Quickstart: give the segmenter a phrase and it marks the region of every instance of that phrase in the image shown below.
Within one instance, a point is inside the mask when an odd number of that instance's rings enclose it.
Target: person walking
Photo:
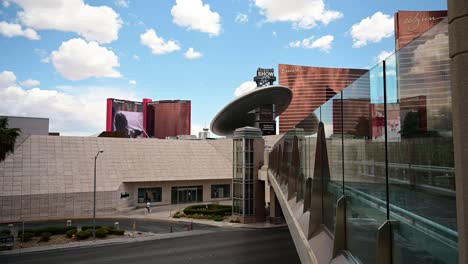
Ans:
[[[150,213],[151,211],[151,207],[150,209],[151,205],[149,199],[146,204],[147,213]]]

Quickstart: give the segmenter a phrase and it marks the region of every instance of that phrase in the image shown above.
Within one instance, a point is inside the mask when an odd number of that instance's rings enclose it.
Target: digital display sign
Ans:
[[[109,125],[108,130],[115,132],[123,132],[131,138],[138,138],[143,137],[144,132],[143,119],[143,102],[138,102],[130,101],[114,99],[108,99],[108,114],[107,116]]]

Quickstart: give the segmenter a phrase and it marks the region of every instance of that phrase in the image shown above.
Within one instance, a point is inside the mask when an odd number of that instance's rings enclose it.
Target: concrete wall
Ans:
[[[468,263],[468,162],[468,126],[468,77],[467,73],[468,67],[468,30],[468,2],[465,0],[448,0],[449,30],[449,35],[451,66],[451,78],[453,113],[453,125],[454,145],[457,194],[456,200],[457,204],[457,219],[459,239],[459,263]]]

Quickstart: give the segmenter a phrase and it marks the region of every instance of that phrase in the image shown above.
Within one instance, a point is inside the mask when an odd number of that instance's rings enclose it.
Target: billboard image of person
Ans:
[[[144,133],[143,120],[143,104],[140,102],[127,101],[123,100],[109,99],[108,102],[108,125],[107,130],[114,132],[122,132],[127,135],[131,138],[138,138],[143,137]]]

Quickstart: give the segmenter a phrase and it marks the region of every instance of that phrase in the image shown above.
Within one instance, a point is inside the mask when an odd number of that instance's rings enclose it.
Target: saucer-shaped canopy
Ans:
[[[287,108],[291,101],[292,97],[292,92],[289,88],[282,86],[266,86],[264,87],[259,87],[237,98],[225,106],[214,118],[211,123],[210,128],[212,132],[218,135],[231,135],[235,129],[247,126],[252,126],[251,121],[248,117],[248,113],[256,108],[266,105],[275,105],[275,118],[283,112]]]

